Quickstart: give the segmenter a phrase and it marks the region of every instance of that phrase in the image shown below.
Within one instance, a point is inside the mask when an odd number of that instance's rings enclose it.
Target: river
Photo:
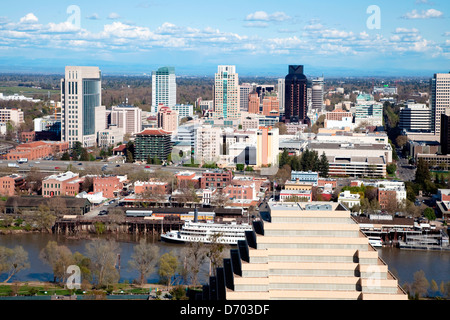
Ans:
[[[379,255],[388,265],[390,271],[399,279],[399,284],[410,283],[414,282],[414,273],[420,270],[424,271],[428,281],[435,280],[439,286],[441,281],[446,282],[450,281],[450,252],[430,251],[414,251],[388,247],[378,249]],[[67,246],[73,252],[85,253],[85,244],[91,240],[83,239],[68,239],[61,235],[39,234],[20,234],[16,235],[0,235],[0,246],[5,246],[11,248],[16,245],[20,245],[27,251],[29,256],[30,268],[19,273],[10,281],[53,281],[53,276],[52,269],[47,265],[42,262],[39,256],[41,249],[45,247],[49,241],[57,241],[58,244]],[[128,269],[128,262],[133,252],[133,246],[137,243],[137,239],[133,236],[126,235],[117,240],[120,246],[120,282],[127,281],[131,282],[139,277],[138,272]],[[160,248],[160,254],[172,251],[177,254],[181,253],[183,245],[165,243],[150,237],[147,240]],[[202,283],[206,283],[208,278],[209,264],[205,264],[202,269],[199,279]],[[146,279],[150,283],[157,283],[159,278],[157,272],[155,272]],[[6,274],[0,275],[0,282],[6,278]]]
[[[55,241],[60,245],[64,245],[68,247],[72,253],[79,252],[85,255],[86,251],[86,244],[92,240],[86,239],[68,239],[62,235],[38,234],[30,234],[4,235],[0,235],[0,246],[11,248],[17,245],[21,245],[28,254],[30,268],[22,271],[12,278],[9,282],[18,281],[53,281],[53,272],[50,266],[44,263],[39,257],[40,251],[46,246],[49,241]],[[134,236],[128,235],[124,235],[116,239],[120,249],[120,282],[128,281],[129,282],[139,279],[139,275],[137,271],[132,270],[127,266],[133,252],[133,247],[140,241]],[[159,247],[161,255],[167,252],[172,252],[181,257],[183,246],[181,245],[173,244],[162,242],[157,239],[150,236],[147,241]],[[202,266],[199,276],[199,281],[206,281],[209,276],[209,263]],[[155,270],[147,279],[148,283],[158,283],[159,277]],[[0,283],[6,279],[6,274],[0,275]]]

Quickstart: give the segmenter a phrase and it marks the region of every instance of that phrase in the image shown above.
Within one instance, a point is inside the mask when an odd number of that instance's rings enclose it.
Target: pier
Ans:
[[[78,215],[74,217],[65,217],[56,221],[53,229],[53,233],[57,234],[74,235],[82,233],[97,233],[102,232],[106,233],[113,232],[135,234],[141,234],[158,235],[171,230],[180,230],[184,222],[177,217],[165,217],[162,219],[142,218],[138,217],[134,218],[127,218],[121,222],[117,222],[104,217],[100,218],[84,219]]]
[[[437,234],[428,234],[414,235],[410,235],[406,237],[405,241],[399,241],[398,245],[400,249],[419,250],[433,250],[450,251],[449,238],[447,234],[442,230]]]

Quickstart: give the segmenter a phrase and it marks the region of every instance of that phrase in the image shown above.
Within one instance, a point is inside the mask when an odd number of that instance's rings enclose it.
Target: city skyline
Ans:
[[[76,2],[62,1],[57,3],[49,1],[34,2],[26,0],[19,5],[13,3],[4,9],[0,17],[0,72],[25,72],[54,73],[68,65],[99,66],[105,74],[149,74],[158,67],[165,65],[175,66],[179,75],[213,75],[218,65],[236,65],[242,76],[257,75],[284,76],[286,65],[293,64],[307,65],[310,74],[333,76],[412,76],[429,76],[433,73],[450,71],[442,68],[449,62],[450,32],[448,20],[450,4],[443,0],[407,0],[399,4],[385,0],[336,2],[327,0],[315,2],[285,0],[281,2],[248,1],[244,3],[231,0],[224,3],[212,3],[201,0],[187,3],[178,0],[164,1],[146,1],[140,0],[124,3],[91,2],[82,0]]]

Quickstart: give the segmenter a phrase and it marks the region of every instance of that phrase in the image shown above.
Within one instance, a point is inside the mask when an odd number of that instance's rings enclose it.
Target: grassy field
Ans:
[[[148,294],[151,287],[153,292],[157,288],[162,292],[166,292],[164,286],[154,284],[152,285],[146,285],[142,287],[129,284],[117,284],[109,290],[97,290],[91,291],[89,290],[84,293],[80,290],[71,291],[67,289],[51,283],[44,283],[40,282],[32,283],[25,282],[21,283],[16,283],[0,284],[0,297],[15,296],[50,296],[54,295],[67,296],[73,294],[71,293],[88,295],[94,292],[106,294],[107,292],[111,294]]]
[[[4,86],[0,86],[0,92],[7,96],[16,94],[23,95],[27,97],[32,97],[35,95],[42,95],[47,96],[49,91],[50,91],[51,96],[53,94],[60,94],[60,90],[48,90],[35,88],[20,86],[8,87]]]

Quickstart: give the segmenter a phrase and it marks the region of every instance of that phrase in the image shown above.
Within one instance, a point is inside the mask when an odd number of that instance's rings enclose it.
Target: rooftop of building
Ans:
[[[276,210],[297,211],[299,210],[304,211],[318,211],[316,210],[333,211],[340,210],[349,211],[339,203],[335,202],[317,201],[306,203],[307,202],[289,203],[269,201],[267,206],[272,210]]]
[[[352,193],[348,190],[345,191],[340,193],[339,195],[339,199],[344,199],[359,200],[361,196],[360,194],[356,193]]]
[[[140,133],[136,134],[136,136],[166,136],[166,135],[170,136],[171,134],[171,133],[162,129],[158,129],[150,128],[151,129],[146,129]]]
[[[361,163],[368,164],[386,164],[385,158],[381,157],[372,157],[356,156],[352,156],[350,155],[345,157],[343,156],[327,156],[327,158],[330,163],[339,164]]]
[[[61,181],[61,182],[76,178],[80,177],[79,176],[79,174],[74,173],[70,171],[67,171],[67,172],[56,175],[52,175],[45,178],[44,177],[44,181],[47,180],[54,180]]]
[[[390,150],[390,149],[389,145],[382,143],[350,143],[330,142],[325,141],[323,142],[311,142],[310,145],[312,149],[338,149],[359,150]]]

